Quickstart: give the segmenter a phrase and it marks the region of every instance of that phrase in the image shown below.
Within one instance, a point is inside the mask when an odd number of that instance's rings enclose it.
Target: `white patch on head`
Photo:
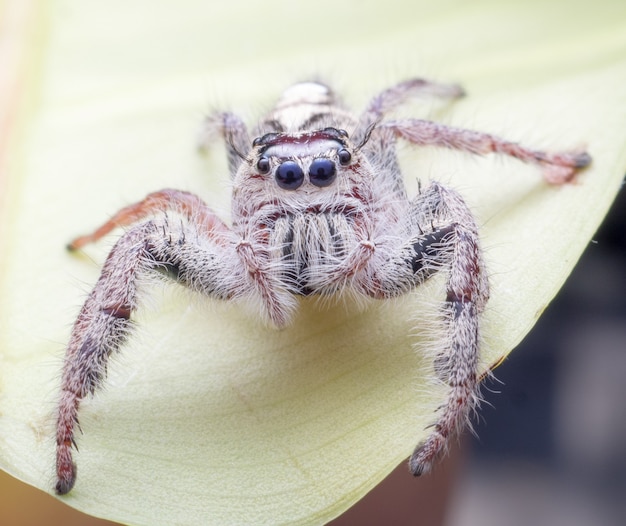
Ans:
[[[332,150],[338,150],[341,146],[341,142],[334,140],[319,140],[309,141],[302,143],[284,143],[271,146],[265,152],[265,156],[275,156],[281,158],[301,157],[321,155]]]
[[[303,125],[314,115],[321,113],[327,113],[333,106],[335,102],[335,98],[331,89],[325,85],[317,82],[308,81],[296,84],[283,92],[275,107],[275,111],[272,113],[271,118],[281,123],[286,131],[295,131],[301,129]]]
[[[317,82],[304,82],[293,85],[284,91],[276,105],[276,110],[281,110],[289,106],[305,104],[331,104],[333,101],[332,91],[325,85]]]

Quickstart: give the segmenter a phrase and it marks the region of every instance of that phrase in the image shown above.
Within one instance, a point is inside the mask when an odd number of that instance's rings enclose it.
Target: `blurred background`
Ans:
[[[404,463],[359,503],[333,522],[333,526],[389,524],[431,526],[523,526],[529,525],[572,526],[622,526],[626,518],[626,318],[626,193],[622,190],[607,217],[562,290],[524,341],[495,372],[495,379],[483,388],[486,400],[476,427],[477,437],[467,436],[439,469],[431,475],[415,480],[410,476]],[[62,525],[106,526],[113,523],[89,517],[68,507],[51,497],[0,472],[0,524],[13,526]]]

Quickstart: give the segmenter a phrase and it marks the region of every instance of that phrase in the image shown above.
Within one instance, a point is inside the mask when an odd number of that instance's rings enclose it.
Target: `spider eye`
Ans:
[[[268,158],[266,157],[262,157],[258,160],[257,164],[257,168],[260,174],[265,174],[269,173],[270,169],[270,163]]]
[[[285,161],[279,165],[276,171],[275,176],[278,186],[284,189],[290,190],[294,190],[301,186],[304,179],[304,174],[302,169],[295,161]]]
[[[338,151],[338,157],[339,161],[342,166],[345,166],[349,164],[351,160],[351,154],[347,149],[343,148]]]
[[[335,163],[328,159],[324,158],[317,158],[311,164],[309,170],[309,177],[312,184],[319,187],[329,186],[334,181],[336,174],[336,170]]]

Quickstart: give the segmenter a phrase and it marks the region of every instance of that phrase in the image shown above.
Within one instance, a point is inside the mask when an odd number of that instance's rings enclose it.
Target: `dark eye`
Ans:
[[[338,151],[338,157],[339,161],[342,166],[345,166],[349,164],[351,160],[351,154],[347,149],[343,148]]]
[[[300,166],[295,161],[286,161],[278,166],[275,175],[276,180],[279,186],[284,189],[293,190],[297,189],[302,183],[304,179],[304,174]]]
[[[270,163],[268,158],[266,157],[262,157],[258,160],[257,164],[257,168],[260,174],[265,174],[269,173],[270,169]]]
[[[334,181],[336,173],[335,163],[328,159],[322,158],[314,160],[311,164],[309,170],[309,176],[311,183],[319,187],[324,187],[329,185]]]

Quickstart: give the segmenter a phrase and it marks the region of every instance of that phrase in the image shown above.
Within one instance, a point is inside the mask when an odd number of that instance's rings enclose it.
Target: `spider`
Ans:
[[[450,387],[447,399],[436,413],[427,438],[416,447],[409,461],[410,471],[417,476],[430,470],[456,434],[468,424],[469,416],[479,399],[478,388],[479,320],[490,293],[475,219],[461,196],[455,191],[433,181],[414,197],[407,196],[396,156],[396,141],[402,139],[414,145],[435,145],[480,154],[498,152],[539,166],[547,183],[560,184],[571,180],[577,170],[588,165],[592,158],[583,151],[552,153],[533,150],[495,136],[416,119],[385,120],[385,116],[412,97],[430,95],[452,100],[465,94],[459,86],[412,78],[391,87],[374,96],[359,117],[344,108],[331,88],[319,82],[303,82],[288,88],[250,136],[244,121],[230,112],[216,113],[205,120],[201,143],[206,146],[218,135],[224,137],[232,180],[232,225],[225,223],[199,197],[185,191],[166,189],[149,194],[145,199],[122,209],[93,233],[74,239],[67,248],[77,250],[120,227],[128,227],[110,251],[98,280],[85,302],[72,329],[64,363],[56,432],[56,493],[65,495],[74,487],[77,470],[72,458],[80,401],[103,383],[109,356],[122,348],[131,331],[131,319],[139,301],[138,282],[146,275],[165,274],[182,285],[215,299],[252,303],[265,323],[278,329],[290,324],[302,296],[338,297],[346,295],[384,300],[407,293],[441,270],[446,272],[445,294],[438,314],[445,336],[433,364],[436,375]]]

